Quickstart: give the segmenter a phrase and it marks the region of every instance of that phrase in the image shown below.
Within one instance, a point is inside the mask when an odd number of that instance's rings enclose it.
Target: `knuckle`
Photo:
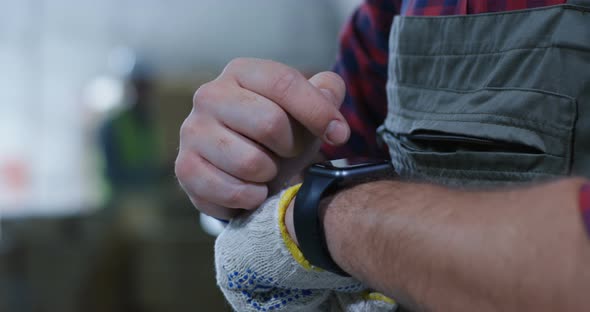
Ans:
[[[232,149],[230,148],[233,144],[232,140],[226,137],[222,136],[215,139],[215,146],[216,150],[220,153],[227,153],[231,154]]]
[[[217,85],[213,82],[207,82],[199,87],[194,94],[193,99],[193,107],[197,108],[201,108],[214,101],[218,98],[218,94]]]
[[[195,168],[193,164],[189,161],[187,157],[186,157],[180,152],[176,159],[175,164],[174,171],[175,169],[175,175],[179,181],[181,185],[185,183],[193,174],[195,170]]]
[[[282,137],[281,131],[288,122],[288,117],[284,113],[276,111],[277,112],[269,112],[265,114],[263,119],[259,122],[259,126],[258,133],[260,137],[258,138],[263,142],[276,142],[278,138]]]
[[[193,179],[194,188],[191,193],[194,198],[198,198],[201,200],[209,202],[215,202],[215,196],[211,195],[214,194],[216,189],[225,187],[224,183],[218,177],[205,167],[212,166],[200,157],[196,159],[192,165],[193,167],[189,173],[189,177]]]
[[[248,153],[240,157],[240,162],[237,169],[237,174],[241,177],[246,178],[250,178],[258,176],[264,163],[264,157],[263,152],[257,151],[255,152]]]
[[[284,101],[289,95],[291,89],[295,83],[298,77],[299,73],[295,69],[289,68],[284,68],[281,72],[276,79],[272,84],[270,91],[273,97],[279,101]]]
[[[202,174],[198,176],[198,177],[200,184],[198,195],[204,198],[211,198],[211,194],[215,189],[223,186],[223,185],[216,177],[209,174]]]
[[[246,65],[251,62],[251,59],[244,57],[239,57],[232,59],[226,66],[224,70],[225,71],[231,71],[235,69],[240,68]]]
[[[230,189],[227,199],[227,205],[233,207],[237,207],[246,206],[247,200],[248,198],[246,192],[246,186],[244,185],[239,185],[241,186],[236,186]]]
[[[179,134],[180,138],[180,145],[182,146],[185,140],[186,140],[191,137],[192,137],[198,133],[198,124],[194,119],[189,117],[185,119],[180,128]]]

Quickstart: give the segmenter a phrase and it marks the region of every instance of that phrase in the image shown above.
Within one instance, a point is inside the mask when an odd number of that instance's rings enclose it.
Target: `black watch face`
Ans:
[[[374,175],[382,175],[386,173],[393,173],[393,168],[389,160],[369,158],[365,157],[359,157],[355,158],[351,158],[332,160],[314,164],[308,170],[309,174],[340,179],[364,177],[368,177]]]
[[[388,164],[390,160],[377,159],[366,157],[357,157],[353,158],[345,158],[327,161],[320,163],[315,164],[315,166],[322,167],[328,169],[351,169],[360,167],[371,166],[379,164]]]

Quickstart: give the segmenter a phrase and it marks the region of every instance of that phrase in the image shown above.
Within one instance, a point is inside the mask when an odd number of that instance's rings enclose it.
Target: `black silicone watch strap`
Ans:
[[[328,188],[336,183],[336,179],[331,177],[320,177],[316,176],[312,178],[305,177],[304,182],[298,192],[301,196],[296,196],[293,215],[295,232],[299,243],[299,247],[305,257],[312,265],[343,276],[349,276],[346,272],[341,269],[334,261],[329,253],[325,238],[325,234],[319,216],[319,204],[322,196]]]

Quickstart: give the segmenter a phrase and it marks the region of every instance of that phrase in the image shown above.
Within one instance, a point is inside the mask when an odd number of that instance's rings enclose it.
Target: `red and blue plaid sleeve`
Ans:
[[[323,154],[330,159],[357,156],[389,157],[386,149],[377,146],[376,135],[376,129],[384,120],[387,110],[387,101],[386,90],[388,55],[388,40],[390,27],[394,16],[400,12],[402,0],[368,0],[361,5],[351,18],[341,34],[339,55],[334,69],[345,81],[347,88],[347,94],[341,109],[351,128],[351,137],[346,145],[336,147],[325,144],[322,148]]]
[[[579,201],[580,209],[583,221],[586,227],[587,233],[590,238],[590,183],[585,183],[580,190]]]

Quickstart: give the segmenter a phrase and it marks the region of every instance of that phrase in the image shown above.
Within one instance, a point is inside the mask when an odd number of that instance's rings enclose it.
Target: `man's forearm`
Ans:
[[[430,185],[390,181],[385,181],[363,184],[339,193],[323,202],[325,232],[329,250],[336,262],[345,270],[372,287],[415,309],[446,311],[457,311],[588,310],[586,294],[590,286],[590,243],[584,229],[578,209],[577,197],[582,180],[571,179],[543,185],[507,191],[479,192],[458,191]]]

